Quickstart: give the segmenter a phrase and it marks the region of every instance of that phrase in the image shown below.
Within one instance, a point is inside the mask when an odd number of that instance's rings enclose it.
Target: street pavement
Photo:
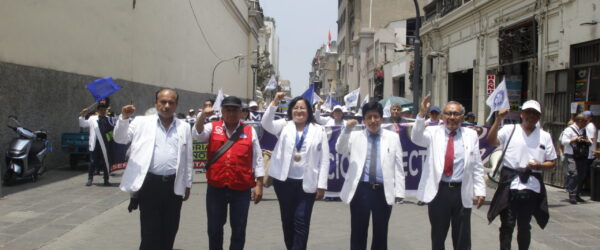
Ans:
[[[14,186],[2,188],[5,195],[0,201],[0,249],[104,249],[138,249],[140,240],[139,212],[127,213],[128,195],[118,190],[117,183],[121,180],[119,175],[111,177],[112,187],[101,187],[102,176],[95,176],[95,186],[84,187],[87,176],[84,172],[63,168],[49,171],[36,183],[25,181]],[[551,218],[546,230],[541,230],[533,220],[532,240],[531,249],[600,249],[600,202],[589,201],[583,204],[569,205],[565,191],[548,186]],[[349,206],[340,202],[318,201],[313,210],[308,249],[349,249],[350,221]],[[388,240],[388,249],[430,249],[429,226],[426,206],[417,206],[415,198],[408,198],[404,204],[394,205],[390,222]],[[284,249],[278,205],[273,189],[268,187],[264,193],[264,200],[257,205],[251,204],[247,230],[246,249]],[[184,202],[179,230],[174,249],[208,249],[205,204],[206,183],[202,174],[196,172],[190,200]],[[488,226],[486,216],[489,200],[480,210],[473,209],[471,221],[472,229],[472,249],[498,249],[498,219]],[[228,248],[230,232],[227,223],[225,227],[224,248]],[[447,249],[451,249],[450,232],[446,242]],[[488,201],[493,194],[493,189],[488,189]],[[517,249],[515,239],[513,239],[513,249]]]

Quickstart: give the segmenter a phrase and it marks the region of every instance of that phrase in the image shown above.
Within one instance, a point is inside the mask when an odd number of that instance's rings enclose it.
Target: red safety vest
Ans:
[[[253,157],[252,126],[245,126],[243,132],[235,143],[209,167],[206,173],[206,177],[209,185],[219,188],[227,187],[233,190],[245,190],[255,186],[252,164]],[[212,129],[208,145],[207,153],[208,159],[211,159],[216,152],[228,139],[226,134],[226,130],[223,126],[224,121],[220,121],[212,122]]]

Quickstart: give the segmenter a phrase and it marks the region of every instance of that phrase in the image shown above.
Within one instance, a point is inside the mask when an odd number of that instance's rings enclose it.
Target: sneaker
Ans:
[[[576,201],[579,202],[587,202],[583,199],[578,195],[576,195],[575,198]]]
[[[92,179],[88,179],[87,184],[86,182],[85,186],[91,186],[92,184]]]

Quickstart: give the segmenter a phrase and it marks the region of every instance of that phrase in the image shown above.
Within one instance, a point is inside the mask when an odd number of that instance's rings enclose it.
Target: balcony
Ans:
[[[437,17],[442,17],[463,5],[471,0],[435,0],[428,4],[424,7],[425,15],[425,21],[429,21]]]

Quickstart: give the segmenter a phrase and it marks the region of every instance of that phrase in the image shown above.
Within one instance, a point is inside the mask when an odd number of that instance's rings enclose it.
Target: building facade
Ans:
[[[552,134],[555,141],[566,125],[571,113],[570,107],[572,102],[583,102],[584,106],[600,102],[600,17],[600,0],[579,1],[571,0],[467,0],[463,1],[433,0],[425,8],[426,20],[421,30],[421,39],[423,43],[423,66],[422,71],[425,81],[423,93],[431,92],[433,103],[445,103],[450,100],[460,101],[467,110],[476,112],[478,124],[483,124],[490,111],[485,102],[488,94],[504,79],[508,89],[513,119],[518,120],[518,109],[521,103],[528,99],[537,99],[543,106],[542,126]],[[548,175],[557,178],[549,181],[562,186],[562,169]]]
[[[404,0],[382,0],[378,1],[366,0],[338,0],[338,66],[339,70],[338,77],[339,81],[337,94],[342,96],[355,89],[360,88],[361,99],[365,96],[380,98],[394,94],[394,88],[400,94],[401,79],[406,79],[408,63],[413,59],[404,59],[413,53],[395,54],[394,50],[404,50],[406,44],[402,37],[406,38],[407,25],[402,26],[402,22],[416,16],[414,1]],[[385,73],[384,65],[387,69],[388,76],[377,76],[376,71]],[[419,0],[420,8],[425,4],[426,0]],[[392,75],[392,68],[396,71]],[[407,82],[404,86],[410,86]]]
[[[162,87],[176,88],[180,94],[178,112],[186,113],[189,108],[199,108],[203,100],[210,98],[221,88],[227,94],[249,99],[253,96],[253,74],[250,64],[257,57],[253,52],[257,46],[258,33],[264,22],[259,2],[255,0],[193,1],[119,1],[115,0],[99,1],[29,1],[10,0],[3,1],[0,10],[0,103],[4,108],[0,110],[3,124],[7,115],[17,115],[27,127],[47,129],[56,149],[60,144],[60,133],[79,131],[76,120],[80,110],[94,102],[84,85],[98,78],[109,76],[125,87],[111,97],[112,112],[119,113],[121,105],[132,103],[137,106],[139,115],[154,105],[154,92]],[[57,150],[49,156],[50,163],[66,162],[66,155]],[[9,135],[0,139],[0,151],[4,151]],[[1,126],[0,134],[11,135],[10,131]]]

